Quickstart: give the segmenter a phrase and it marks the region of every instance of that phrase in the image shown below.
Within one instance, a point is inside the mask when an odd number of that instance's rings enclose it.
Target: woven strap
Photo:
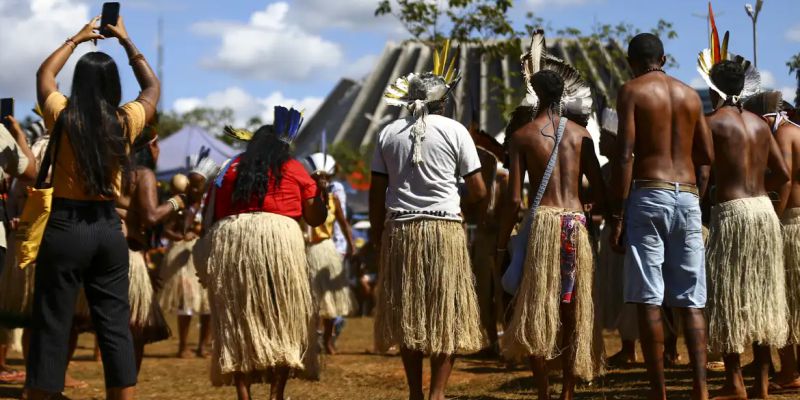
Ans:
[[[558,149],[566,127],[567,122],[567,118],[562,117],[560,120],[557,132],[556,131],[555,143],[543,176],[533,203],[530,208],[529,217],[524,221],[523,232],[524,237],[529,238],[531,227],[538,208],[546,190],[550,179],[557,163],[558,155]]]

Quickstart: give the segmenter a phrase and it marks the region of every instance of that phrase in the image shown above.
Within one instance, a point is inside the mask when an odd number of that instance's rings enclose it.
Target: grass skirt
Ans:
[[[310,244],[307,249],[307,255],[311,285],[318,308],[319,318],[330,319],[351,314],[355,308],[355,299],[350,287],[343,265],[342,258],[336,249],[332,240],[328,239],[315,244]]]
[[[216,386],[233,384],[233,373],[247,374],[251,382],[269,382],[272,367],[284,366],[297,370],[305,369],[304,359],[311,344],[311,336],[316,337],[314,310],[308,276],[304,240],[298,223],[291,218],[269,213],[251,213],[232,216],[219,220],[194,248],[194,261],[202,284],[208,288],[212,314],[213,347],[211,381]]]
[[[171,333],[157,300],[148,271],[145,258],[143,253],[135,251],[129,249],[129,277],[130,283],[129,287],[130,319],[130,324],[132,332],[143,339],[145,343],[153,343],[170,338]]]
[[[374,335],[377,351],[386,352],[394,345],[431,354],[471,353],[480,350],[484,344],[474,278],[472,273],[464,229],[460,222],[426,219],[388,223],[382,242],[380,269],[378,284],[376,318]]]
[[[562,215],[576,213],[558,208],[539,206],[531,229],[522,280],[515,299],[513,315],[502,340],[504,354],[513,360],[534,356],[552,359],[560,355],[559,336],[561,324],[560,314],[562,229]],[[574,373],[581,378],[587,380],[602,372],[603,346],[600,327],[595,328],[592,289],[594,268],[591,245],[586,228],[578,223],[576,243],[576,283],[573,301],[575,313],[575,337],[571,342],[575,347],[575,358]]]
[[[793,208],[785,211],[782,220],[783,228],[785,267],[786,278],[787,298],[789,313],[789,333],[788,344],[796,345],[800,344],[800,208]]]
[[[160,271],[160,278],[165,283],[159,295],[160,305],[165,312],[183,315],[206,314],[210,312],[207,290],[200,285],[192,255],[192,250],[198,240],[173,242],[163,259]]]
[[[780,224],[768,197],[757,197],[734,200],[722,203],[712,208],[711,223],[707,259],[709,293],[707,309],[709,328],[709,345],[712,351],[724,353],[741,353],[754,342],[780,347],[786,343],[788,332],[788,313],[782,233]]]

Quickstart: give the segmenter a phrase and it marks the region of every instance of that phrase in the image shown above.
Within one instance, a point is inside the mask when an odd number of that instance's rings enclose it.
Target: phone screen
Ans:
[[[103,4],[101,17],[100,30],[100,34],[106,37],[110,37],[111,32],[104,28],[107,25],[116,25],[119,17],[120,6],[120,2],[107,2]]]
[[[5,120],[6,116],[14,116],[14,98],[4,98],[0,100],[0,122],[3,122],[5,125]]]

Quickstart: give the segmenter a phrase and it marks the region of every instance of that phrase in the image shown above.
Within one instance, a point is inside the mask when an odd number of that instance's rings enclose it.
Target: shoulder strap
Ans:
[[[56,123],[52,131],[37,177],[34,188],[41,189],[43,188],[48,175],[50,172],[50,167],[55,165],[56,160],[59,148],[62,126],[61,118],[59,118]],[[50,185],[53,181],[53,176],[50,176]],[[53,169],[53,175],[55,174],[55,166]]]
[[[560,120],[557,132],[556,131],[555,143],[546,168],[533,203],[531,206],[531,215],[532,217],[538,207],[545,192],[555,167],[558,157],[558,149],[566,127],[567,118],[562,117]]]

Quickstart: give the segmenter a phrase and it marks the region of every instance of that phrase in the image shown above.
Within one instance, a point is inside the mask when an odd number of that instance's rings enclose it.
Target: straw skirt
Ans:
[[[374,334],[377,351],[385,352],[395,345],[432,354],[470,353],[481,349],[485,341],[482,333],[478,303],[464,229],[460,222],[428,219],[388,223],[382,240],[381,261],[378,285],[375,330]]]
[[[709,327],[709,345],[712,351],[724,353],[741,353],[754,342],[764,345],[782,347],[786,342],[788,331],[788,313],[782,232],[780,224],[768,197],[759,197],[738,199],[722,203],[712,208],[710,233],[707,253],[708,293],[707,315]]]
[[[307,255],[311,288],[314,294],[319,317],[325,319],[330,319],[351,314],[355,308],[355,299],[350,287],[343,265],[342,257],[335,247],[332,239],[327,239],[318,243],[310,244],[307,249]]]
[[[562,217],[581,217],[583,214],[552,207],[540,206],[532,225],[521,283],[514,300],[514,311],[509,325],[502,340],[503,353],[511,359],[521,359],[533,356],[553,359],[560,355],[561,349],[559,338],[561,323],[560,317],[562,282]],[[599,326],[596,330],[592,289],[594,269],[591,243],[585,225],[578,223],[574,232],[575,265],[573,306],[575,314],[575,336],[564,344],[574,346],[575,355],[574,372],[580,378],[590,380],[602,371],[603,346]]]
[[[785,211],[782,219],[783,229],[783,235],[787,296],[789,315],[788,319],[789,323],[789,331],[788,344],[796,345],[800,344],[800,208],[793,208]]]
[[[159,301],[164,312],[182,315],[209,314],[209,307],[207,290],[202,287],[198,278],[191,251],[197,242],[197,239],[184,241],[173,242],[163,259],[159,277],[165,283],[159,295]]]
[[[168,339],[171,333],[157,300],[148,271],[145,258],[143,253],[135,251],[129,249],[129,277],[130,283],[129,287],[130,319],[130,324],[132,332],[146,343],[152,343]]]
[[[312,297],[309,283],[304,239],[298,223],[291,218],[269,213],[251,213],[232,216],[219,220],[194,248],[194,260],[202,284],[208,289],[212,316],[213,346],[211,381],[216,386],[233,384],[233,373],[247,374],[250,382],[269,382],[272,367],[283,366],[298,370],[304,369],[304,358],[311,343],[311,334],[315,335]]]

